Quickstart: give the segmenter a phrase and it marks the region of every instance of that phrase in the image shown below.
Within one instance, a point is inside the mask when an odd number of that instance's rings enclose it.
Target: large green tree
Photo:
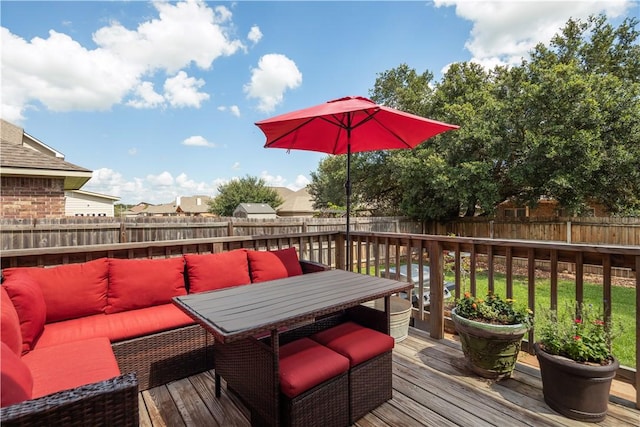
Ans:
[[[233,212],[240,203],[262,203],[270,205],[274,209],[283,203],[284,201],[273,188],[267,187],[264,180],[260,178],[249,176],[231,181],[218,187],[219,194],[209,203],[209,211],[220,216],[232,216]]]
[[[448,219],[462,215],[491,214],[500,202],[511,199],[533,206],[543,197],[553,197],[569,212],[582,213],[589,202],[601,202],[611,212],[621,214],[640,214],[640,52],[636,19],[628,19],[614,29],[601,14],[585,21],[570,20],[548,45],[539,44],[519,66],[486,70],[473,63],[452,64],[440,82],[433,83],[431,72],[418,73],[404,64],[378,75],[370,96],[376,102],[416,114],[460,125],[460,130],[445,133],[429,140],[414,149],[357,154],[353,156],[352,169],[353,201],[378,213],[403,214],[422,219]],[[344,204],[344,158],[323,159],[317,173],[312,174],[312,193],[320,204]]]
[[[512,173],[520,189],[520,199],[531,204],[543,196],[555,198],[565,209],[580,214],[591,200],[602,203],[613,213],[625,214],[640,211],[640,85],[640,50],[635,20],[627,19],[617,28],[612,28],[604,16],[592,17],[586,22],[570,20],[559,34],[554,37],[549,46],[539,45],[532,52],[530,61],[525,61],[522,66],[526,74],[521,96],[526,102],[525,132],[522,139],[523,160]]]

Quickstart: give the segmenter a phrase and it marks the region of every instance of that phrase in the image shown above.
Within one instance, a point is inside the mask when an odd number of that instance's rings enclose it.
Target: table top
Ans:
[[[214,335],[218,341],[229,342],[312,319],[318,316],[335,312],[408,289],[413,285],[404,282],[340,270],[330,270],[269,281],[182,296],[173,298],[175,304]]]

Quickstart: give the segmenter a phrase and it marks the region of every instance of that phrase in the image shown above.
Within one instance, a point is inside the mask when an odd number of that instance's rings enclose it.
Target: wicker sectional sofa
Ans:
[[[267,280],[326,269],[323,265],[299,260],[294,247],[277,251],[257,251],[242,249],[212,254],[191,254],[159,259],[130,259],[102,258],[80,263],[62,265],[50,268],[30,267],[5,268],[2,272],[1,346],[2,402],[0,422],[4,425],[138,425],[138,391],[159,385],[213,368],[213,337],[170,302],[174,296]]]

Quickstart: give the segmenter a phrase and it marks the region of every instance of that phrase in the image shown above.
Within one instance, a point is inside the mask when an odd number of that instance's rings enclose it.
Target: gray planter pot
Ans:
[[[582,363],[560,356],[550,354],[541,349],[539,343],[535,343],[534,348],[540,367],[543,386],[544,399],[550,408],[569,418],[587,422],[600,422],[606,417],[608,406],[611,383],[619,366],[619,361],[614,357],[609,365],[591,365]]]

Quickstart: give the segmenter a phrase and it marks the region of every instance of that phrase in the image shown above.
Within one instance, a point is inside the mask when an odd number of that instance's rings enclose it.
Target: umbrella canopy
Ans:
[[[388,149],[400,149],[413,148],[431,137],[448,130],[457,129],[458,126],[447,124],[379,105],[364,97],[344,97],[315,106],[273,117],[256,123],[268,138],[264,147],[305,150],[334,154],[343,154]]]
[[[350,270],[350,245],[349,234],[351,185],[350,180],[350,159],[351,153],[389,149],[411,149],[433,136],[446,131],[457,129],[459,126],[447,124],[379,105],[364,97],[350,96],[331,101],[315,106],[280,115],[255,123],[267,137],[265,148],[276,148],[305,150],[333,154],[347,154],[347,180],[345,184],[347,205],[346,228],[347,252],[346,261]]]

